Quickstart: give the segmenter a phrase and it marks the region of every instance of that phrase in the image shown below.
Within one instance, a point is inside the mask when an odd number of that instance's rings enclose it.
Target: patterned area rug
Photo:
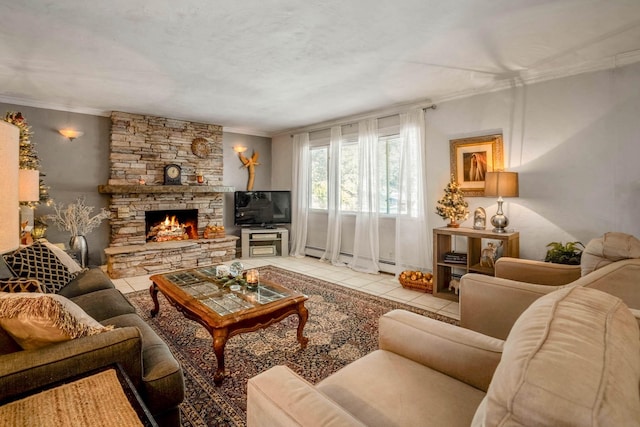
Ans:
[[[248,379],[276,365],[286,365],[312,383],[318,382],[351,362],[376,349],[379,316],[391,310],[401,308],[456,325],[456,320],[437,314],[336,285],[325,281],[271,266],[259,268],[260,276],[304,293],[310,298],[305,304],[309,311],[309,318],[304,331],[309,340],[307,348],[302,350],[296,338],[297,316],[293,315],[261,331],[237,335],[227,342],[225,350],[226,377],[221,386],[214,386],[213,379],[216,363],[211,336],[202,326],[185,318],[159,294],[160,311],[157,317],[151,318],[149,314],[153,306],[148,290],[126,295],[140,314],[163,339],[183,366],[186,385],[186,397],[181,407],[183,426],[246,426],[246,385]]]

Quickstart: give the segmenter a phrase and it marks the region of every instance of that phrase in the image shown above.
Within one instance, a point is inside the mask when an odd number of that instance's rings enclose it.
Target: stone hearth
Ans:
[[[207,225],[223,225],[223,193],[235,190],[222,185],[222,126],[196,123],[156,117],[114,112],[111,117],[112,121],[110,151],[110,178],[108,184],[99,186],[100,193],[111,195],[110,210],[111,239],[109,248],[105,249],[108,274],[113,278],[151,274],[162,270],[187,268],[213,264],[233,259],[236,253],[237,236],[228,236],[218,239],[200,239]],[[146,238],[145,212],[162,210],[197,210],[197,239],[147,243]],[[170,163],[177,164],[182,168],[182,185],[162,185],[164,166]],[[190,147],[195,138],[204,138],[209,144],[210,154],[203,158],[195,156]],[[196,183],[196,172],[204,174],[205,184]]]

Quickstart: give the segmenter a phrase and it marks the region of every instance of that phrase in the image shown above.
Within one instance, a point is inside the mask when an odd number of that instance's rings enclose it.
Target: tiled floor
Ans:
[[[454,302],[434,297],[430,294],[402,288],[396,278],[389,274],[380,274],[376,275],[356,272],[346,267],[338,267],[322,262],[315,258],[308,257],[300,259],[291,257],[270,257],[266,258],[247,258],[240,259],[245,268],[253,268],[268,265],[272,265],[311,276],[343,286],[355,289],[392,300],[403,302],[416,307],[430,310],[459,320],[459,304]],[[115,286],[124,293],[148,289],[151,283],[148,276],[133,277],[113,280]],[[224,264],[231,264],[231,260]]]

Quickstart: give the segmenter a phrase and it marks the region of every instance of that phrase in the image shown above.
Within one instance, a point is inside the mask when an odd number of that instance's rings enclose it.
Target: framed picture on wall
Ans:
[[[494,134],[490,135],[473,137],[450,140],[450,153],[451,173],[455,178],[465,196],[472,197],[479,197],[484,195],[484,183],[486,172],[491,172],[503,169],[503,141],[502,134]]]

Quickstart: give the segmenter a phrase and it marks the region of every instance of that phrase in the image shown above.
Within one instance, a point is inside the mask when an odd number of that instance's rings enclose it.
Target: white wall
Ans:
[[[640,157],[640,63],[618,69],[584,74],[462,99],[439,103],[436,110],[427,110],[427,197],[429,201],[429,228],[444,226],[446,222],[435,214],[436,200],[441,197],[450,175],[449,139],[502,132],[504,137],[504,169],[520,172],[520,198],[505,201],[504,209],[512,228],[520,232],[520,254],[522,258],[539,259],[544,257],[546,244],[552,241],[587,241],[608,231],[621,231],[640,237],[640,168],[636,164]],[[291,181],[290,167],[285,168],[283,163],[291,158],[291,139],[288,134],[273,137],[272,158],[281,160],[283,164],[273,168],[272,182],[287,186]],[[489,217],[495,213],[497,206],[495,200],[486,198],[468,198],[471,214],[479,205],[486,209]],[[325,242],[323,223],[317,220],[309,230],[309,242]],[[380,254],[391,253],[385,243]],[[392,237],[383,235],[384,242],[394,242]],[[471,218],[462,225],[471,227]],[[389,233],[390,227],[380,233]]]

